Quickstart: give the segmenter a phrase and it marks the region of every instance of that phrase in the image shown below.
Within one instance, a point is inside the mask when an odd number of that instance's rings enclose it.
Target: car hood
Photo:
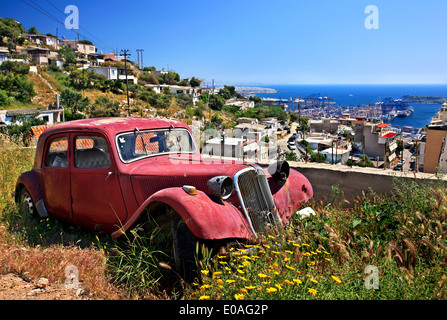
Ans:
[[[243,169],[247,168],[247,164],[235,163],[220,163],[220,160],[209,161],[207,160],[183,160],[173,157],[164,157],[162,158],[153,158],[149,161],[143,161],[132,169],[130,173],[132,184],[137,200],[140,204],[154,193],[160,190],[172,187],[181,187],[185,185],[194,186],[198,190],[208,193],[207,181],[213,177],[218,176],[228,176],[233,178],[234,174]]]

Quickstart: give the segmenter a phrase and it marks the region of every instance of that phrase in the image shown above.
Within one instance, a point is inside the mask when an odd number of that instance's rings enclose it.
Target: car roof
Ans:
[[[144,118],[122,117],[112,117],[108,118],[94,118],[70,121],[58,124],[45,130],[43,134],[46,136],[69,131],[99,130],[105,132],[109,135],[114,136],[118,133],[135,130],[133,129],[137,128],[140,130],[152,129],[167,128],[171,126],[185,128],[189,129],[185,123],[179,121],[155,118]]]

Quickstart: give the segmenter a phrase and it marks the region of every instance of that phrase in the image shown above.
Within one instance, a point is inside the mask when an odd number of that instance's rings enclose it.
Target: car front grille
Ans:
[[[280,227],[280,222],[273,199],[265,174],[262,168],[250,167],[236,173],[234,181],[235,187],[245,215],[254,234],[265,232],[269,226]]]

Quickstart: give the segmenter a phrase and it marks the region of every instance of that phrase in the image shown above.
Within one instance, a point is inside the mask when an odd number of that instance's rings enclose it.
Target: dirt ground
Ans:
[[[0,274],[0,300],[91,300],[91,296],[82,289],[67,289],[64,283],[50,283],[47,279],[43,278],[35,280],[30,279],[25,276],[9,273],[9,274]]]

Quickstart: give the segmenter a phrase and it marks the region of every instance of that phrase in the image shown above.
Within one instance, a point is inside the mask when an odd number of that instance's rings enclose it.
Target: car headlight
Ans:
[[[212,178],[207,182],[207,186],[211,194],[215,196],[220,199],[224,200],[230,197],[233,191],[233,181],[231,177],[225,176],[217,176]]]

